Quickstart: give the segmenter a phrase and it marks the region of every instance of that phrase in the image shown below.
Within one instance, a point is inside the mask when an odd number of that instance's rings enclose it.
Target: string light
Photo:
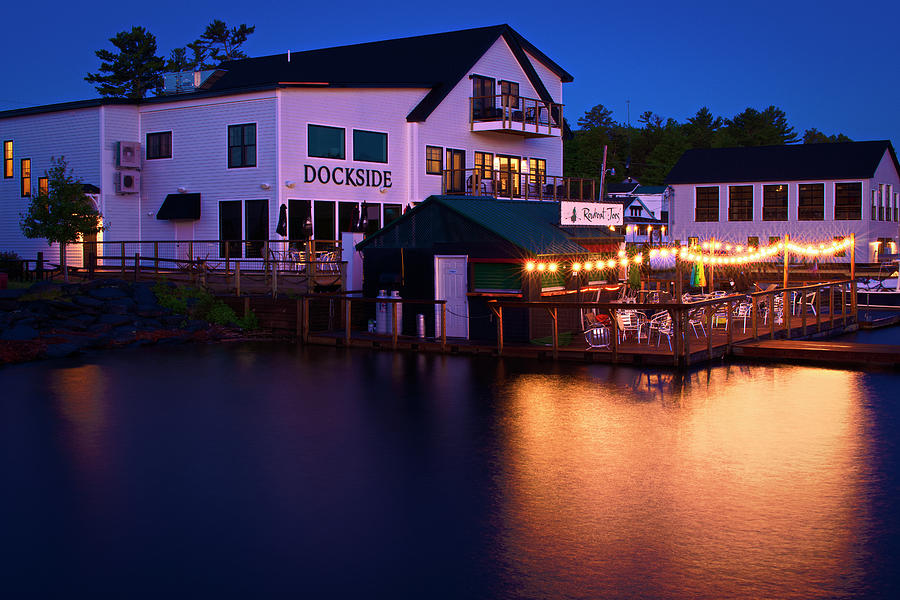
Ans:
[[[845,251],[851,245],[851,237],[845,237],[839,241],[831,240],[827,243],[823,242],[801,245],[791,242],[778,241],[762,247],[735,245],[712,241],[705,241],[699,245],[652,248],[647,253],[650,259],[657,258],[680,257],[683,261],[707,265],[742,265],[767,260],[786,251],[793,254],[815,258],[832,255]],[[644,255],[639,253],[629,258],[624,250],[618,250],[617,258],[590,260],[582,262],[572,262],[567,268],[573,272],[600,270],[644,264]],[[548,272],[555,273],[566,268],[557,262],[541,262],[530,260],[525,263],[525,270],[529,272]],[[723,249],[729,255],[714,254],[716,249]],[[712,251],[705,254],[701,249]]]

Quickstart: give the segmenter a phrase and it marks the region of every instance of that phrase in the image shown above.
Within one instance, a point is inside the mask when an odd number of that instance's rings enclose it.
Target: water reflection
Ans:
[[[835,582],[850,582],[860,568],[853,546],[866,526],[862,485],[866,467],[865,429],[858,396],[847,391],[860,389],[857,372],[740,366],[697,371],[688,375],[623,372],[605,369],[580,377],[521,374],[509,387],[504,434],[507,484],[502,510],[505,557],[517,580],[527,582],[524,597],[541,597],[560,592],[560,582],[571,597],[630,596],[642,589],[646,595],[717,598],[727,586],[729,596],[806,598],[833,595]]]
[[[35,596],[58,596],[68,589],[94,589],[115,597],[138,581],[157,597],[177,587],[195,597],[267,597],[302,588],[310,597],[547,598],[652,597],[681,598],[794,598],[887,596],[886,570],[896,553],[900,453],[894,432],[900,425],[894,406],[897,375],[797,367],[730,365],[681,373],[616,367],[255,345],[165,348],[0,369],[0,457],[0,485],[20,492],[0,497],[0,528],[8,545],[19,550],[7,566],[15,584],[37,585]]]

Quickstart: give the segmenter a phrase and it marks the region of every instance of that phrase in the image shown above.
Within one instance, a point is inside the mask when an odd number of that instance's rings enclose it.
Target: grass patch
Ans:
[[[173,286],[161,281],[154,286],[153,291],[160,305],[175,313],[206,321],[213,324],[236,326],[246,330],[251,330],[259,327],[256,315],[251,310],[246,317],[239,317],[232,308],[206,291],[199,288],[187,286],[183,287]]]

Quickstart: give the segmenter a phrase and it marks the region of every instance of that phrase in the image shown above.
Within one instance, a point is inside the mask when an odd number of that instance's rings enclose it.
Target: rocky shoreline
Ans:
[[[240,336],[238,331],[174,313],[160,305],[151,283],[132,283],[116,279],[104,279],[84,283],[64,284],[39,281],[27,289],[0,289],[0,365],[49,358],[69,356],[89,350],[128,347],[152,344],[218,340]]]

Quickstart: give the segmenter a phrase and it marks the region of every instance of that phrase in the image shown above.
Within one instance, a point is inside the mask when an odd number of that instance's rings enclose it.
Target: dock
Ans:
[[[807,362],[823,364],[866,366],[881,366],[896,367],[900,366],[900,345],[870,344],[833,341],[787,340],[786,339],[770,340],[746,341],[732,346],[731,353],[737,357],[780,362]]]

